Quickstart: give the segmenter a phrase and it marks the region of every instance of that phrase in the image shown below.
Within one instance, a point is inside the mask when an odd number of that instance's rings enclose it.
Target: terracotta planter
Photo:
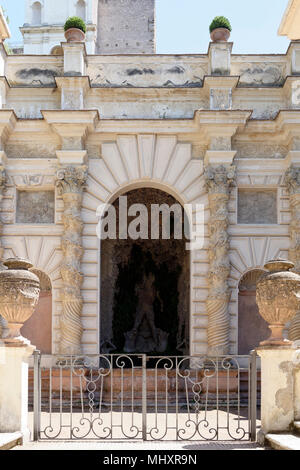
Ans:
[[[65,37],[68,43],[69,42],[83,42],[85,39],[85,33],[81,30],[77,28],[71,28],[66,31],[65,32]]]
[[[217,28],[213,30],[210,35],[212,41],[215,42],[220,42],[224,41],[227,42],[230,36],[230,31],[226,28]]]
[[[8,331],[6,333],[4,339],[5,344],[14,346],[18,345],[29,344],[21,335],[20,330],[25,322],[31,317],[38,302],[40,290],[40,282],[37,276],[28,270],[33,265],[26,260],[16,258],[6,260],[3,264],[9,269],[0,271],[0,311],[2,316],[7,322]]]
[[[279,346],[292,344],[291,342],[283,338],[283,330],[287,322],[293,319],[300,307],[300,275],[289,271],[295,266],[292,262],[279,259],[266,263],[265,267],[269,272],[263,274],[257,284],[257,290],[256,299],[260,314],[267,322],[271,331],[271,336],[267,340],[260,343],[260,345],[268,345]]]

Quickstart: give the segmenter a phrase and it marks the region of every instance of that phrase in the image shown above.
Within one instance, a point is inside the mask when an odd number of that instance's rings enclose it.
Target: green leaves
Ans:
[[[73,16],[75,17],[72,17],[68,18],[64,26],[64,30],[67,31],[68,29],[75,28],[79,29],[85,33],[86,33],[86,25],[84,21],[79,17]]]
[[[210,25],[209,29],[210,33],[214,30],[218,28],[225,28],[231,31],[232,29],[231,25],[229,21],[226,17],[222,16],[219,16],[215,17]]]

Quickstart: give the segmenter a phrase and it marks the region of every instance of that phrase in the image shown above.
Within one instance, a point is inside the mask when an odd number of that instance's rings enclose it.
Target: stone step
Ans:
[[[14,433],[0,433],[0,450],[9,450],[18,445],[22,445],[23,440],[23,436],[21,432],[16,432]]]
[[[280,450],[300,450],[300,437],[292,434],[267,434],[265,438],[268,443],[273,449]]]

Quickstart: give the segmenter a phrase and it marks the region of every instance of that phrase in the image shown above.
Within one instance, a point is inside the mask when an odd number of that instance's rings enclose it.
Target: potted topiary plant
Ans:
[[[213,20],[209,28],[212,41],[215,42],[228,41],[232,29],[229,20],[223,16],[218,16],[213,19]]]
[[[69,17],[64,26],[65,36],[67,42],[80,42],[84,41],[85,37],[86,29],[86,25],[84,21],[79,17]]]

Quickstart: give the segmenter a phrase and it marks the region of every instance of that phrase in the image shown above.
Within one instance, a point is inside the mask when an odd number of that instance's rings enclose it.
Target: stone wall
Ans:
[[[98,7],[98,35],[97,54],[127,54],[146,53],[151,54],[155,52],[155,0],[99,0]]]

